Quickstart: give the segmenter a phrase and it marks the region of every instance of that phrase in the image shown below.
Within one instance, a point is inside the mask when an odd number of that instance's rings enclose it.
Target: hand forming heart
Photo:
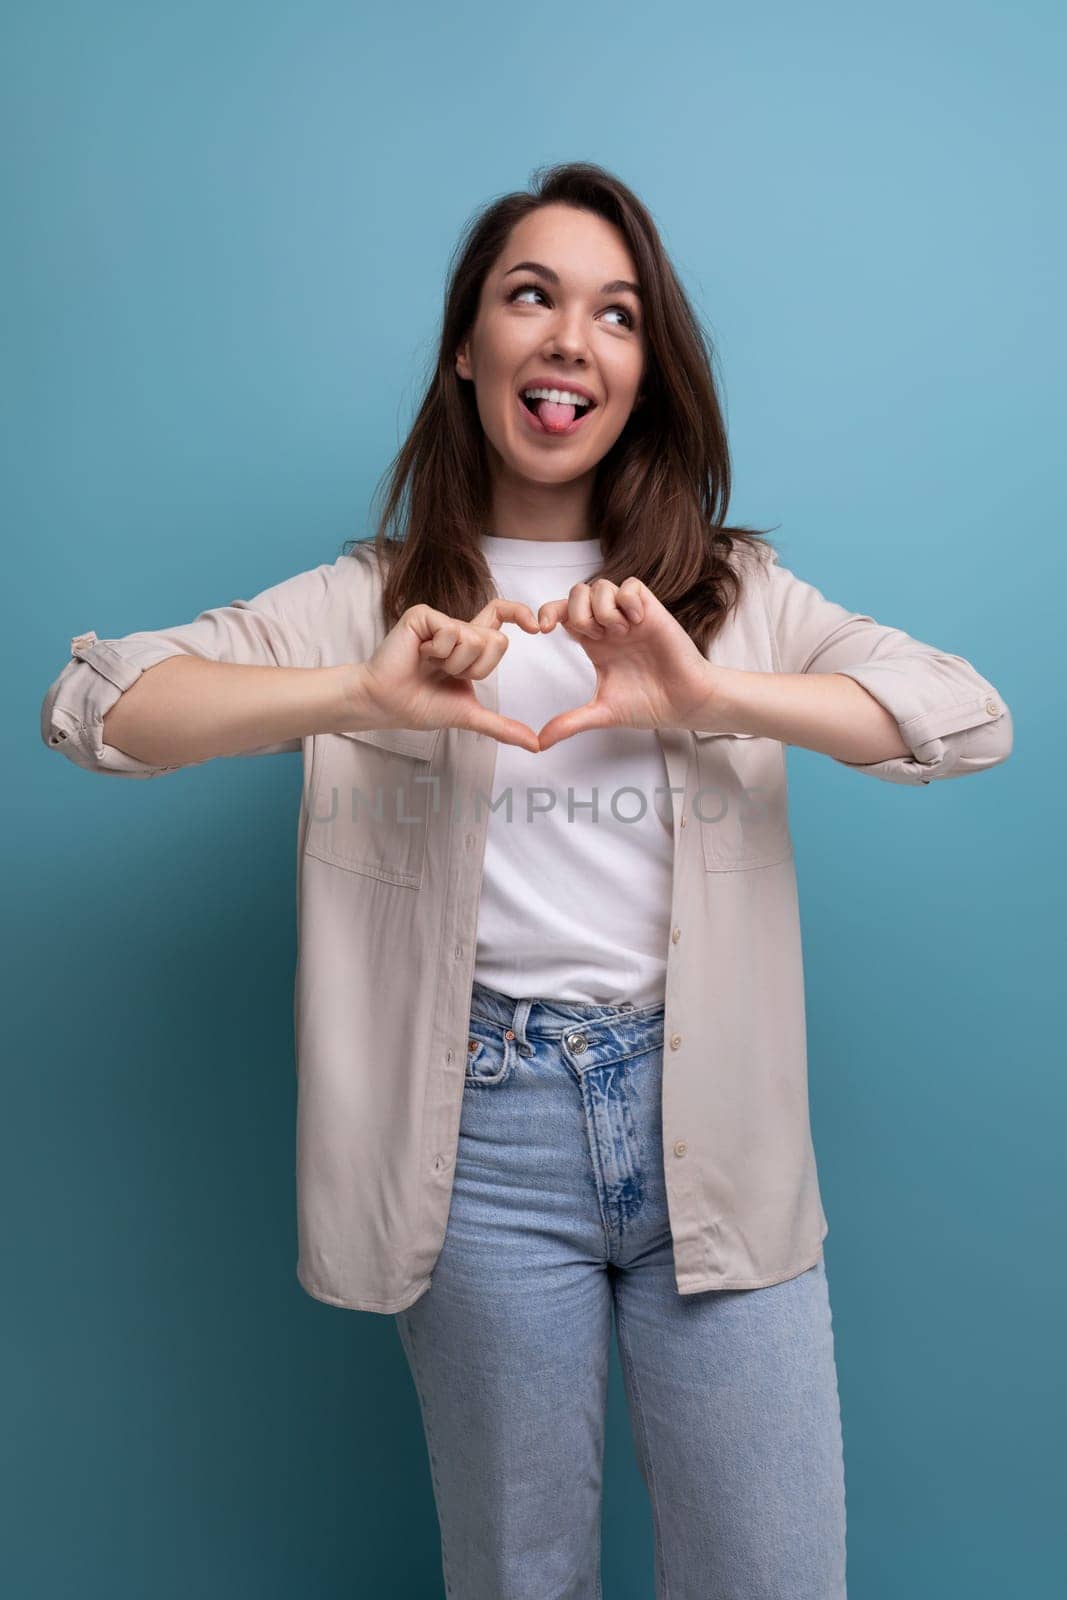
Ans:
[[[604,578],[574,585],[566,598],[544,603],[535,617],[529,605],[496,596],[467,624],[421,603],[408,608],[369,661],[358,666],[360,716],[365,718],[369,707],[376,726],[421,728],[456,725],[538,752],[582,731],[613,726],[648,729],[664,726],[684,727],[699,713],[705,719],[716,692],[716,672],[672,615],[641,580],[630,576],[620,586]],[[491,673],[508,646],[501,624],[514,621],[528,633],[548,633],[559,623],[583,647],[596,670],[597,688],[591,701],[552,717],[537,734],[522,722],[484,708],[473,694],[472,681]]]

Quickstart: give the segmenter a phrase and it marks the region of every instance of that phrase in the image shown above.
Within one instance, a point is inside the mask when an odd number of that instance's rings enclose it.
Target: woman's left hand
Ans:
[[[684,727],[699,714],[701,727],[707,726],[716,691],[715,670],[684,630],[646,585],[632,576],[619,585],[605,579],[573,585],[567,598],[544,603],[536,613],[542,632],[550,632],[558,623],[583,647],[597,672],[597,686],[591,701],[552,717],[538,732],[541,751],[577,733],[595,728],[620,727],[652,729],[662,726]]]

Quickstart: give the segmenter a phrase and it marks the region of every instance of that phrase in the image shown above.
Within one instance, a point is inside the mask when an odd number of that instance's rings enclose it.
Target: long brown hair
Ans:
[[[633,574],[647,585],[703,652],[741,595],[744,574],[728,560],[736,545],[768,546],[764,531],[723,525],[729,499],[731,474],[727,436],[712,370],[713,349],[674,273],[651,214],[633,192],[611,173],[593,163],[573,162],[536,171],[532,190],[509,193],[475,214],[452,254],[435,369],[409,435],[382,478],[388,490],[372,544],[383,567],[382,610],[389,629],[409,605],[422,602],[464,621],[474,616],[497,591],[478,539],[490,531],[491,491],[484,436],[471,384],[462,381],[454,368],[456,350],[474,325],[484,281],[517,223],[535,208],[559,202],[592,212],[618,227],[636,263],[648,343],[642,401],[597,467],[590,511],[593,536],[601,539],[605,559],[597,574],[619,584]]]

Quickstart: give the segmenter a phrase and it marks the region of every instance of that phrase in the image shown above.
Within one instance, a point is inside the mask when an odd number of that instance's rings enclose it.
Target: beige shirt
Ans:
[[[297,838],[298,959],[296,971],[298,1280],[309,1294],[333,1305],[388,1314],[409,1306],[426,1291],[446,1232],[457,1152],[483,857],[498,744],[489,736],[450,728],[316,735],[248,752],[303,751],[304,775]],[[663,1157],[678,1293],[762,1287],[796,1276],[818,1259],[828,1227],[820,1199],[809,1121],[802,952],[783,745],[770,737],[657,729],[672,790],[675,847],[666,972],[662,1092]],[[866,688],[895,718],[911,754],[854,769],[885,781],[914,785],[975,773],[1003,762],[1012,751],[1012,718],[999,692],[966,661],[832,602],[776,561],[744,552],[744,598],[706,654],[711,662],[751,671],[845,673]],[[380,577],[372,550],[356,551],[172,628],[107,640],[83,633],[42,703],[44,741],[89,771],[143,778],[166,773],[102,743],[102,717],[144,669],[178,652],[244,664],[318,667],[368,659],[381,639]],[[498,710],[496,672],[473,686],[483,704]]]

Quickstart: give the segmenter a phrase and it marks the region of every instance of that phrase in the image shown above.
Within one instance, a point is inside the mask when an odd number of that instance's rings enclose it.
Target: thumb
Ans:
[[[614,721],[607,707],[593,701],[572,709],[551,718],[540,730],[538,736],[540,750],[544,751],[561,741],[583,731],[614,726]]]
[[[536,733],[527,725],[519,720],[500,715],[483,707],[479,703],[469,714],[464,725],[472,731],[484,734],[502,743],[517,746],[537,754],[541,747]]]

